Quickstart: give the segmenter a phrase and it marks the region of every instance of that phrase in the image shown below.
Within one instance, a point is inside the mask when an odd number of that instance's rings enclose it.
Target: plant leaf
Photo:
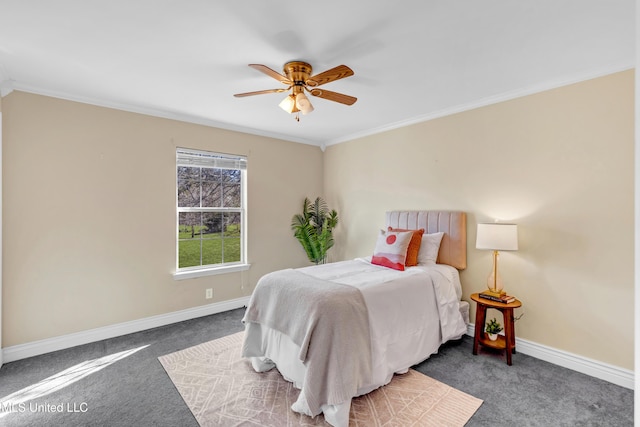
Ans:
[[[297,214],[292,217],[291,227],[294,232],[294,236],[298,239],[307,254],[309,260],[317,264],[326,262],[327,252],[334,244],[332,233],[333,228],[338,224],[338,216],[335,210],[329,211],[327,204],[321,197],[317,197],[313,203],[309,199],[305,197],[303,204],[303,209],[301,214]]]

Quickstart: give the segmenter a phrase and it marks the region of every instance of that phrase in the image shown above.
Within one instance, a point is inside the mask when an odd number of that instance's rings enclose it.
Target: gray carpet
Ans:
[[[49,384],[50,394],[25,403],[13,413],[5,413],[7,408],[0,407],[0,426],[163,426],[196,427],[197,423],[158,361],[156,357],[243,330],[241,320],[244,310],[239,309],[52,353],[6,364],[0,370],[0,399],[84,362],[143,346],[147,346],[72,383],[73,372],[65,374],[67,386]],[[520,354],[514,355],[513,366],[508,367],[500,356],[485,352],[475,356],[471,355],[472,339],[465,337],[459,341],[442,346],[439,353],[414,368],[419,371],[485,401],[467,426],[633,426],[633,391]],[[61,407],[63,412],[52,412]]]

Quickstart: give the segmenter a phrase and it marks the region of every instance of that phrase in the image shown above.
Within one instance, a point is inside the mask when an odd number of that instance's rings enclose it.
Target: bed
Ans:
[[[265,275],[258,282],[244,316],[245,332],[243,356],[249,358],[255,371],[263,372],[276,367],[285,378],[301,391],[291,410],[311,416],[323,413],[326,421],[333,426],[348,426],[351,398],[365,394],[390,382],[394,374],[401,374],[438,351],[442,343],[465,335],[468,321],[468,303],[461,301],[459,270],[466,268],[466,216],[464,212],[450,211],[394,211],[386,213],[386,227],[404,230],[423,230],[426,237],[442,236],[438,246],[430,248],[433,261],[406,268],[402,271],[373,263],[374,256],[309,267],[282,270]],[[421,253],[429,247],[424,238]]]

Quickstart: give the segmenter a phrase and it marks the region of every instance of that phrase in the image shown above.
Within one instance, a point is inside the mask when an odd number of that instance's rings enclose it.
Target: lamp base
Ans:
[[[483,292],[495,297],[501,297],[507,294],[503,289],[502,279],[498,271],[498,262],[499,254],[497,250],[493,250],[493,267],[491,272],[487,280],[487,287],[488,289]]]

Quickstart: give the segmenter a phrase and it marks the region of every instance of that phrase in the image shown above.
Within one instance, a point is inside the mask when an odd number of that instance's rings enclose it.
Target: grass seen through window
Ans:
[[[176,169],[177,199],[177,233],[178,237],[177,248],[177,268],[194,270],[198,267],[213,267],[244,262],[245,253],[244,223],[246,191],[245,181],[246,167],[245,157],[178,148]]]
[[[179,230],[179,268],[205,265],[237,262],[241,261],[240,228],[238,224],[231,224],[226,227],[226,232],[208,233],[206,226],[181,226]]]

